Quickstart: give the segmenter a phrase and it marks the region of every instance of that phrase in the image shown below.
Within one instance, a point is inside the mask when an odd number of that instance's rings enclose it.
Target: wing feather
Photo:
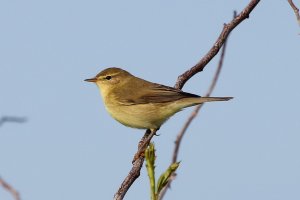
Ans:
[[[134,96],[135,96],[134,100],[133,98],[125,98],[121,100],[123,105],[135,105],[139,104],[158,103],[164,103],[176,101],[184,98],[199,97],[201,97],[200,96],[193,94],[184,92],[180,90],[170,87],[158,84],[154,84],[152,83],[151,85],[147,85],[145,92],[137,92]],[[128,97],[132,97],[132,96],[133,95],[127,95]]]

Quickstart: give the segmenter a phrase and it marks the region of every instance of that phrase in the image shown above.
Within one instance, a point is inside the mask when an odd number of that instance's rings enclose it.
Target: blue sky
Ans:
[[[85,1],[23,1],[11,0],[0,2],[0,78],[0,115],[25,116],[29,120],[23,124],[6,123],[0,129],[0,175],[19,191],[23,200],[54,200],[111,199],[131,167],[131,161],[138,142],[144,132],[122,126],[108,115],[96,87],[83,81],[107,67],[116,66],[124,68],[135,75],[151,81],[173,86],[178,76],[197,62],[210,48],[220,32],[224,23],[232,19],[233,10],[241,11],[249,1],[197,1],[193,0],[181,1]],[[260,3],[248,19],[235,29],[230,36],[224,66],[213,96],[235,96],[231,102],[211,103],[204,106],[199,116],[192,124],[183,142],[179,157],[181,161],[177,177],[165,199],[200,199],[247,200],[284,199],[295,200],[300,198],[300,163],[299,159],[300,123],[299,62],[300,30],[292,10],[287,2],[266,0]],[[168,167],[176,136],[192,109],[186,109],[169,120],[160,130],[160,136],[154,139],[157,150],[157,175]],[[201,95],[205,94],[217,64],[218,56],[203,71],[192,78],[182,90]],[[125,199],[149,199],[149,184],[144,167],[141,176],[129,190]],[[0,188],[0,200],[12,199],[6,191]]]

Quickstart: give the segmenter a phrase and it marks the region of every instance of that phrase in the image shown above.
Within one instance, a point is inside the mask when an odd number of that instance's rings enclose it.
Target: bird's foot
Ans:
[[[159,129],[155,129],[151,130],[149,128],[146,132],[146,133],[143,138],[139,143],[138,148],[139,146],[138,151],[134,156],[133,161],[132,159],[132,164],[134,164],[136,160],[142,157],[143,159],[145,156],[145,151],[147,148],[151,140],[151,139],[154,135],[158,136],[160,136],[156,134],[156,131]]]

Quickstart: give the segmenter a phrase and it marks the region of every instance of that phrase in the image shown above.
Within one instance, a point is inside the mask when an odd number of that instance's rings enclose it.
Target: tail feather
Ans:
[[[176,101],[175,106],[178,110],[179,111],[183,108],[189,107],[192,106],[201,104],[206,102],[221,101],[227,101],[233,98],[234,97],[190,97],[192,98],[187,98]],[[172,104],[173,105],[174,107],[174,104]]]
[[[199,103],[211,102],[214,101],[227,101],[231,99],[233,99],[233,97],[203,97],[199,98],[199,100],[200,101]]]

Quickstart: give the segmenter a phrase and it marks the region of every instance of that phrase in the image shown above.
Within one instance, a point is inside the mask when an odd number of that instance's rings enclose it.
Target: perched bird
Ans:
[[[160,128],[161,125],[170,117],[184,108],[200,104],[205,102],[218,101],[227,101],[233,98],[231,97],[201,97],[195,94],[187,93],[177,89],[159,84],[153,83],[134,76],[125,70],[118,68],[107,68],[99,73],[93,78],[84,80],[88,82],[94,82],[99,88],[106,108],[112,117],[124,125],[134,128],[155,130]]]

